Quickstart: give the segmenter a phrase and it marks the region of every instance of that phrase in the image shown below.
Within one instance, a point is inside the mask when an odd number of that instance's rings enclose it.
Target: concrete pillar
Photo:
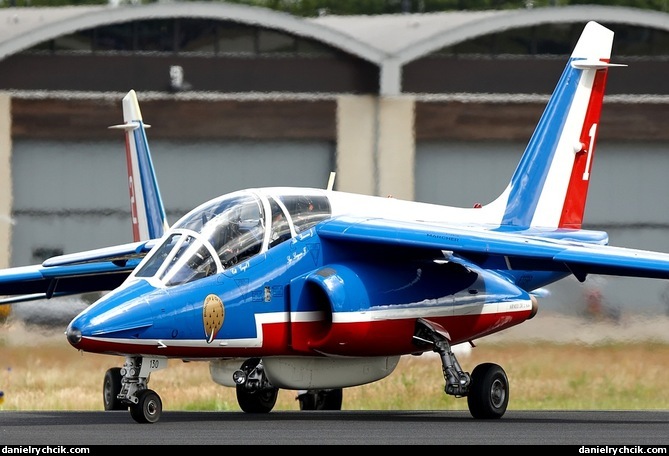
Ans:
[[[347,95],[338,97],[337,104],[337,138],[335,190],[370,195],[374,195],[376,190],[376,170],[375,161],[376,139],[376,97]]]
[[[11,158],[12,145],[11,134],[11,98],[9,94],[0,92],[0,268],[9,267],[11,254],[12,212],[12,191]]]
[[[409,95],[399,97],[384,97],[380,99],[379,107],[377,167],[378,171],[378,196],[391,196],[402,199],[415,200],[415,137],[414,133],[415,107],[415,99]]]

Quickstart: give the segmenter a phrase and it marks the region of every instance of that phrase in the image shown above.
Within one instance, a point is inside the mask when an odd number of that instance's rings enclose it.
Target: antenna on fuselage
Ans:
[[[336,172],[331,172],[329,178],[327,188],[328,191],[330,191],[333,189]]]

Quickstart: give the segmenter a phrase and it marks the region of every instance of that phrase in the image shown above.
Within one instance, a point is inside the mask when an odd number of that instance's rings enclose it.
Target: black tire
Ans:
[[[244,386],[236,385],[237,400],[239,405],[242,410],[247,413],[269,413],[273,408],[276,402],[278,395],[278,388],[268,388],[254,391],[245,389]]]
[[[162,412],[162,402],[158,394],[152,390],[148,389],[138,392],[138,404],[132,404],[129,408],[132,418],[139,423],[154,423],[159,420]]]
[[[468,405],[471,415],[476,419],[498,419],[502,417],[507,409],[509,398],[509,386],[507,376],[505,372],[499,365],[491,363],[484,363],[475,367],[471,375],[471,379],[470,390],[467,397],[468,401]]]
[[[245,385],[236,385],[236,393],[238,404],[243,411],[247,413],[269,413],[275,406],[278,395],[278,388],[266,388],[257,390],[247,389]],[[248,374],[259,364],[260,360],[257,358],[253,358],[244,362],[241,369]]]
[[[343,399],[343,389],[339,388],[338,389],[324,390],[310,390],[299,395],[298,398],[300,406],[300,410],[341,410]]]
[[[127,410],[128,406],[126,405],[117,397],[121,390],[122,386],[122,381],[121,368],[115,367],[107,370],[105,374],[103,385],[103,396],[104,410],[108,411],[121,410]]]

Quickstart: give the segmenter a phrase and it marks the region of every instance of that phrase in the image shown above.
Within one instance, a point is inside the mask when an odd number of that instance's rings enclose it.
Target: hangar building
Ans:
[[[244,187],[282,185],[325,187],[330,171],[336,171],[335,189],[454,205],[490,202],[505,187],[585,22],[594,19],[616,31],[612,60],[630,66],[610,71],[599,137],[599,145],[586,219],[588,228],[609,230],[613,244],[669,251],[669,179],[669,155],[665,151],[669,135],[669,13],[616,7],[578,6],[495,11],[460,11],[440,13],[300,18],[267,9],[212,2],[160,2],[144,5],[0,9],[0,246],[0,266],[33,264],[48,256],[131,241],[123,139],[119,131],[106,128],[122,122],[121,99],[129,89],[136,89],[145,121],[150,124],[149,139],[170,222],[207,198]],[[615,279],[607,283],[611,295],[628,303],[664,311],[664,283]]]

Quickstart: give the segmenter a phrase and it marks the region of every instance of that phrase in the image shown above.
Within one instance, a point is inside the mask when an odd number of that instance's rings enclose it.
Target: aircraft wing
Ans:
[[[321,238],[336,242],[359,243],[369,245],[385,245],[403,252],[414,251],[416,255],[425,255],[425,251],[431,251],[434,260],[451,259],[457,263],[462,258],[480,265],[492,257],[504,258],[504,267],[515,270],[535,270],[572,272],[582,282],[588,274],[594,274],[652,278],[669,278],[669,254],[643,250],[588,243],[574,240],[560,239],[553,233],[545,237],[520,231],[514,232],[446,225],[424,222],[412,222],[378,219],[343,217],[323,222],[317,230]],[[587,233],[587,230],[579,230],[568,236],[577,237],[579,233]]]
[[[154,245],[156,240],[149,240],[59,256],[48,259],[40,265],[25,266],[0,270],[0,304],[6,304],[97,291],[107,291],[119,286]]]

